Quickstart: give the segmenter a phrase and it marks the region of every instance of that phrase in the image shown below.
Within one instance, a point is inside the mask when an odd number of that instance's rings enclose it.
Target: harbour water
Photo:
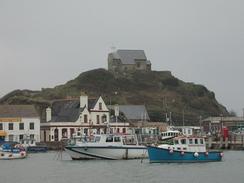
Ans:
[[[30,154],[27,159],[19,160],[4,160],[0,161],[0,183],[96,183],[123,183],[127,182],[146,183],[204,183],[244,183],[244,151],[225,151],[223,162],[200,163],[178,164],[151,164],[146,160],[129,160],[111,161],[103,160],[81,161],[72,161],[67,154],[63,153],[62,157],[56,152]]]

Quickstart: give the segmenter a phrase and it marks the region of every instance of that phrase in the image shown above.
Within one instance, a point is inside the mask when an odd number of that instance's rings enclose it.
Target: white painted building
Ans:
[[[97,99],[88,99],[88,95],[81,95],[79,99],[71,99],[54,101],[51,108],[46,108],[46,122],[41,123],[41,141],[45,142],[48,141],[59,141],[66,138],[71,138],[74,133],[90,135],[95,133],[99,134],[108,132],[108,124],[110,125],[110,129],[114,132],[114,131],[122,133],[127,133],[127,129],[130,125],[127,123],[109,123],[109,111],[104,101],[101,96]]]
[[[27,138],[35,141],[36,142],[40,142],[40,118],[37,112],[36,111],[34,106],[30,105],[0,105],[0,140],[3,141],[14,141],[19,142],[23,139]]]

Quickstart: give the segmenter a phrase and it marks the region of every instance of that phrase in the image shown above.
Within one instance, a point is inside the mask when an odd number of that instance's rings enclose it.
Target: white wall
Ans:
[[[19,142],[19,137],[20,135],[24,135],[24,139],[25,138],[30,135],[34,135],[34,138],[36,142],[40,142],[40,119],[38,118],[21,118],[21,122],[13,122],[5,121],[7,122],[2,122],[3,126],[3,132],[4,130],[7,134],[7,137],[6,135],[5,140],[8,141],[9,139],[9,135],[13,135],[14,139],[12,140]],[[24,130],[19,130],[19,123],[24,123]],[[13,130],[9,130],[9,123],[13,123]],[[34,123],[34,130],[31,130],[30,127],[30,123]]]

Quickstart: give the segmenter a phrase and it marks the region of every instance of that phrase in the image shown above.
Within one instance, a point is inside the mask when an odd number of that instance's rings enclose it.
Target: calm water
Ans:
[[[0,161],[0,183],[84,183],[123,183],[127,182],[152,183],[152,182],[159,183],[221,183],[244,183],[244,151],[226,151],[224,157],[224,161],[220,162],[196,164],[149,164],[147,159],[142,162],[140,160],[108,161],[103,160],[89,161],[74,161],[70,160],[68,155],[64,153],[63,156],[63,160],[57,160],[58,154],[55,152],[36,154],[31,154],[27,159],[21,160],[10,160],[12,161],[4,160]]]

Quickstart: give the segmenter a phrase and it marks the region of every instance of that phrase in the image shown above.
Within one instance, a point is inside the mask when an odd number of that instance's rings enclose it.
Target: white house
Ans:
[[[46,109],[46,122],[41,123],[41,141],[45,142],[48,141],[59,141],[64,138],[71,138],[74,133],[84,134],[88,135],[96,133],[107,133],[109,124],[111,129],[116,128],[120,128],[117,131],[125,133],[127,132],[124,126],[126,124],[122,123],[110,124],[109,121],[110,117],[109,116],[109,111],[104,101],[101,96],[96,99],[88,99],[87,95],[82,94],[79,99],[70,99],[54,101],[52,104],[51,109],[50,107]],[[129,126],[129,124],[126,125]]]
[[[28,138],[37,142],[40,142],[40,118],[38,114],[33,105],[0,105],[0,140],[3,141],[14,141],[19,142],[23,139]]]

